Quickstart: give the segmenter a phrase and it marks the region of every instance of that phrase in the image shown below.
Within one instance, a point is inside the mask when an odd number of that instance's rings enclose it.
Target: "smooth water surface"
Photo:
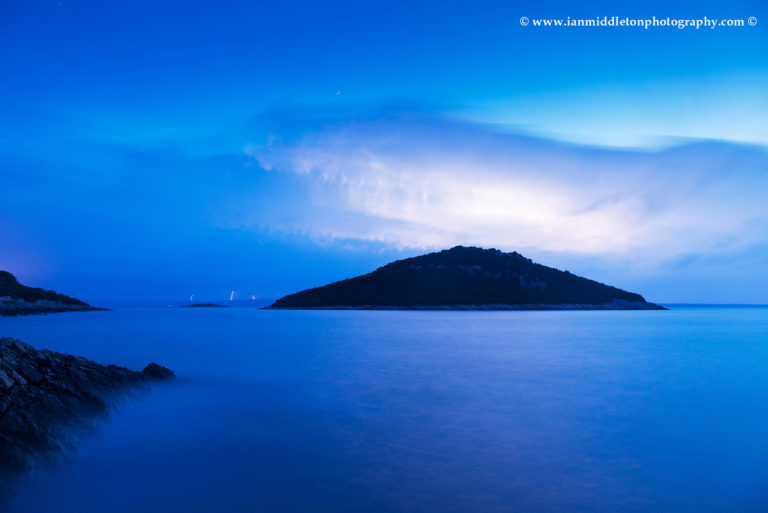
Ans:
[[[34,345],[139,369],[152,360],[176,370],[178,380],[126,401],[82,443],[74,456],[25,480],[11,511],[16,513],[255,512],[753,512],[768,511],[768,309],[709,307],[640,312],[443,312],[265,311],[253,309],[137,309],[0,319],[0,336],[14,336]]]

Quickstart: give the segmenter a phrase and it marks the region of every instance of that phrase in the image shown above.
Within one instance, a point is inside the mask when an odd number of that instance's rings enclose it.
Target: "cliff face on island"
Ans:
[[[76,311],[85,311],[104,310],[100,308],[93,307],[82,301],[53,291],[25,286],[19,283],[15,276],[6,271],[0,271],[0,316],[24,315]]]
[[[33,467],[38,459],[54,455],[69,444],[72,428],[87,426],[89,421],[107,412],[110,404],[119,394],[145,385],[152,381],[173,378],[173,372],[153,362],[139,372],[112,365],[105,366],[83,358],[46,350],[38,350],[16,339],[0,337],[0,505],[12,495],[14,480]]]
[[[629,292],[563,271],[537,264],[515,252],[505,253],[495,249],[457,246],[451,249],[393,262],[365,275],[292,294],[278,300],[269,308],[368,309],[508,309],[514,310],[533,309],[664,309],[659,306],[648,302],[639,294]]]

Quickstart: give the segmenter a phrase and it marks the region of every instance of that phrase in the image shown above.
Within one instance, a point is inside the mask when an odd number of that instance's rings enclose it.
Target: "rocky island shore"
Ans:
[[[80,300],[53,291],[30,287],[20,284],[14,275],[6,271],[0,271],[0,316],[9,316],[41,314],[77,311],[90,311],[107,310],[103,308],[94,307]]]
[[[451,249],[393,262],[367,274],[295,293],[279,299],[268,308],[279,309],[363,309],[386,310],[664,310],[665,308],[645,300],[643,296],[573,274],[536,263],[516,252],[505,253],[496,249],[457,246]]]
[[[46,350],[38,350],[23,342],[12,338],[0,338],[0,504],[12,494],[15,481],[42,459],[55,455],[68,446],[71,440],[71,434],[107,412],[111,404],[120,394],[143,387],[152,382],[174,378],[173,371],[152,362],[139,372],[113,365],[102,365],[85,358]]]

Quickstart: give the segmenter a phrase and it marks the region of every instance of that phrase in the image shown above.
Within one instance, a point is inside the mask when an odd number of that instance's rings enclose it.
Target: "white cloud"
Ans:
[[[763,197],[768,188],[768,153],[761,147],[704,142],[656,151],[623,151],[597,147],[575,146],[537,138],[497,133],[486,126],[447,120],[404,117],[333,124],[289,142],[273,141],[264,146],[249,148],[249,153],[267,170],[293,173],[314,191],[312,198],[292,219],[272,228],[304,232],[320,240],[348,239],[381,242],[391,247],[428,249],[463,244],[586,254],[625,258],[629,255],[657,261],[717,248],[733,251],[766,237],[768,213]]]

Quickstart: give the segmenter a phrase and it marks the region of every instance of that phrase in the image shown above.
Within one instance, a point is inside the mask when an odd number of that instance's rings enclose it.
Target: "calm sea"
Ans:
[[[174,369],[179,379],[124,402],[69,457],[23,481],[12,513],[269,512],[463,512],[768,512],[768,308],[679,307],[669,311],[625,312],[424,312],[264,311],[256,309],[123,308],[114,311],[0,319],[0,335],[17,337],[33,345],[139,369],[152,360]]]

